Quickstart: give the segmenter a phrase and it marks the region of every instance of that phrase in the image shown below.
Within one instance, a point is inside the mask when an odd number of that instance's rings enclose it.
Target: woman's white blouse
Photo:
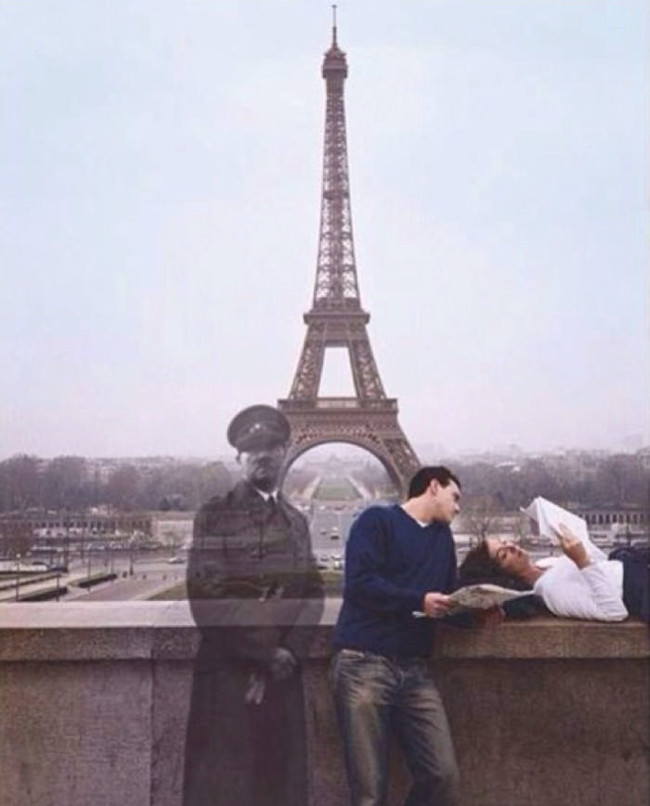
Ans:
[[[540,596],[549,610],[557,616],[606,621],[621,621],[629,615],[623,601],[623,564],[617,560],[607,560],[601,550],[591,544],[587,552],[593,562],[581,570],[566,556],[553,557],[537,564],[546,569],[533,586],[534,593]]]

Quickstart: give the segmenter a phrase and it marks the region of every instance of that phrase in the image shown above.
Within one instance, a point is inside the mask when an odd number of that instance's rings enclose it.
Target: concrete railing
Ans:
[[[8,604],[0,606],[0,806],[181,806],[185,731],[198,635],[186,602],[123,602],[113,603]],[[649,801],[650,640],[647,629],[639,623],[603,624],[547,618],[505,624],[494,632],[442,629],[432,663],[451,721],[463,783],[462,806],[646,806]],[[339,603],[331,600],[327,606],[304,673],[312,783],[311,806],[343,806],[347,801],[339,744],[326,677],[331,629]],[[406,777],[398,759],[393,772],[393,802],[398,802]]]

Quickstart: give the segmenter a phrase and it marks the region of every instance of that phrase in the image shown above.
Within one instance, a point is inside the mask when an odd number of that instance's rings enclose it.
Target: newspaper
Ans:
[[[542,497],[536,497],[527,508],[521,508],[521,511],[537,523],[540,535],[549,538],[554,545],[559,545],[559,540],[556,532],[559,528],[560,524],[564,524],[573,534],[585,544],[590,543],[586,521],[578,516]]]
[[[462,587],[454,592],[450,596],[452,607],[450,612],[454,613],[466,610],[482,610],[501,605],[510,600],[530,595],[531,590],[519,591],[488,583]]]
[[[471,610],[484,610],[501,605],[510,600],[531,595],[531,590],[519,591],[487,583],[462,587],[449,595],[451,606],[448,615]],[[415,611],[414,615],[418,617],[426,616],[420,611]]]

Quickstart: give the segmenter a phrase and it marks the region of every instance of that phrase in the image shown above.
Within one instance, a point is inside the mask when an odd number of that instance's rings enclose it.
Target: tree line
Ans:
[[[0,512],[23,512],[30,509],[83,511],[93,507],[107,506],[119,512],[131,512],[141,510],[194,510],[204,501],[214,495],[226,492],[232,485],[231,473],[222,462],[205,463],[176,461],[157,466],[140,466],[127,462],[118,464],[106,472],[83,457],[63,456],[48,460],[29,455],[17,455],[0,462]]]
[[[585,465],[577,468],[570,463],[561,461],[550,462],[540,459],[525,459],[516,465],[507,464],[502,466],[481,462],[463,464],[456,467],[463,484],[463,491],[466,496],[492,500],[500,511],[512,511],[529,504],[534,497],[541,496],[563,505],[580,505],[586,507],[610,506],[621,507],[630,505],[647,508],[650,504],[650,471],[646,470],[638,456],[627,454],[594,457]]]
[[[33,509],[82,511],[91,507],[108,506],[121,513],[142,510],[195,510],[213,495],[226,493],[236,480],[223,462],[174,461],[153,465],[122,462],[107,470],[82,457],[64,456],[46,460],[30,455],[17,455],[0,462],[0,512],[15,512]],[[595,456],[578,468],[563,460],[522,459],[518,465],[496,465],[486,461],[464,462],[443,459],[460,477],[463,487],[464,507],[489,501],[490,511],[509,512],[527,504],[536,496],[540,495],[564,505],[650,507],[650,473],[634,454]],[[391,492],[388,476],[379,463],[373,462],[355,470],[355,475],[377,494]],[[288,494],[305,487],[314,471],[292,468]]]

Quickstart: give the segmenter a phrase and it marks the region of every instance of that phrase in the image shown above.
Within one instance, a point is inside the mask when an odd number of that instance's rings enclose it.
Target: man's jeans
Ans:
[[[352,806],[384,806],[386,794],[389,738],[393,735],[401,747],[413,779],[413,785],[404,806],[451,806],[456,803],[458,774],[450,730],[442,702],[425,660],[417,658],[390,658],[373,653],[344,649],[337,652],[332,660],[331,680],[343,742]]]

